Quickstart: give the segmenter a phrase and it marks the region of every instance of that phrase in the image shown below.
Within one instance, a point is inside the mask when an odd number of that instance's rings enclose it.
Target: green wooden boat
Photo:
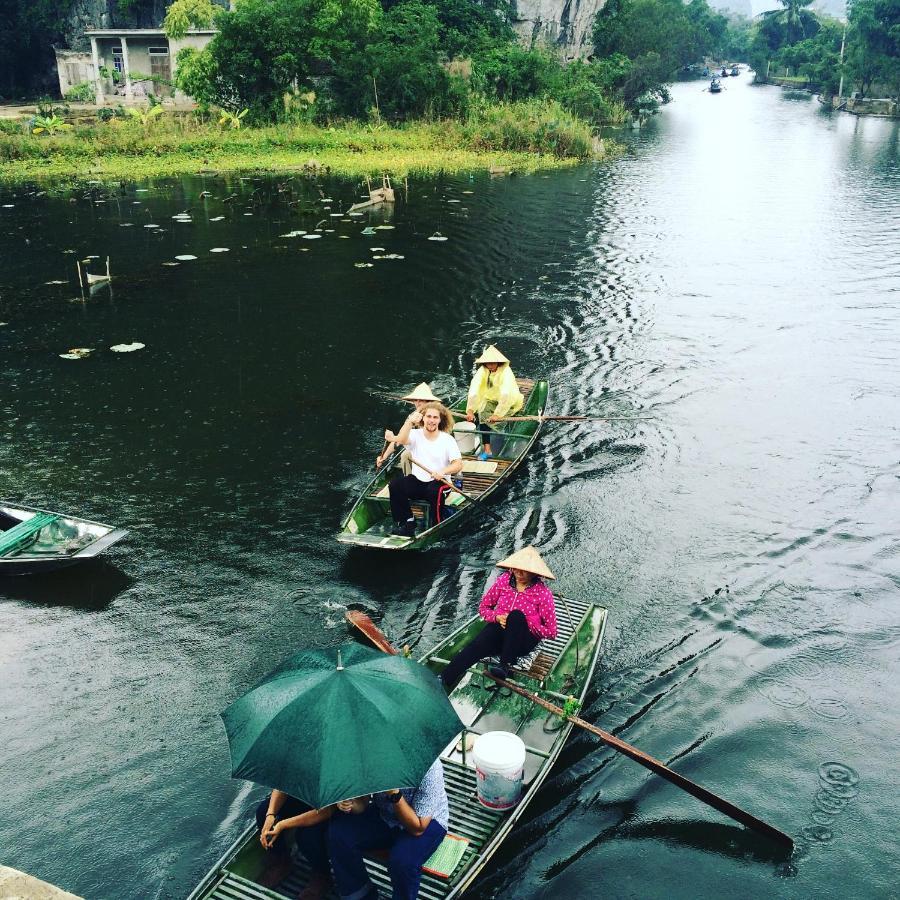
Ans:
[[[442,758],[450,807],[449,834],[469,840],[464,854],[448,879],[424,873],[419,893],[421,900],[453,900],[472,884],[520,818],[550,772],[572,730],[572,724],[548,713],[530,700],[505,690],[491,690],[495,683],[485,675],[479,663],[466,674],[450,697],[466,730],[443,751]],[[598,663],[607,620],[607,610],[593,603],[561,598],[557,605],[559,632],[555,640],[542,642],[533,657],[522,661],[511,677],[517,683],[560,705],[569,695],[583,701]],[[255,825],[250,824],[190,895],[189,900],[277,900],[286,896],[295,898],[308,881],[309,871],[304,858],[295,855],[293,870],[277,889],[263,888],[257,881],[265,867],[265,854],[257,839]],[[527,747],[523,797],[517,806],[505,813],[486,808],[476,799],[476,773],[466,737],[499,730],[517,733]],[[438,674],[450,657],[485,625],[476,615],[419,660]],[[383,897],[391,894],[389,878],[383,861],[366,860],[370,876]]]
[[[410,538],[390,534],[394,523],[391,517],[388,490],[388,482],[402,473],[398,452],[375,476],[363,491],[344,520],[337,538],[340,542],[354,546],[390,550],[404,550],[419,549],[447,536],[468,518],[478,505],[457,494],[453,498],[452,514],[440,522],[433,522],[430,505],[426,503],[412,503],[413,513],[416,518],[416,537]],[[478,446],[465,446],[465,439],[474,435],[455,432],[463,453],[462,491],[482,503],[511,476],[521,463],[537,439],[542,424],[539,420],[508,423],[496,428],[505,435],[503,447],[492,460],[478,461],[477,456]],[[519,378],[517,381],[525,402],[518,416],[540,416],[544,412],[549,390],[547,382]],[[462,397],[450,407],[458,419],[464,419],[466,398]]]

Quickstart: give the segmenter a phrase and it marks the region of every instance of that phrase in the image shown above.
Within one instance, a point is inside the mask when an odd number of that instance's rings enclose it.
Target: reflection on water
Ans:
[[[797,838],[798,850],[788,862],[689,797],[581,734],[574,736],[542,792],[476,886],[475,897],[691,897],[728,890],[735,896],[888,896],[898,876],[889,842],[895,820],[896,628],[891,606],[900,579],[898,552],[900,347],[897,124],[838,115],[740,77],[718,98],[687,82],[619,161],[544,177],[415,181],[392,216],[347,217],[360,186],[337,181],[190,178],[59,197],[17,188],[0,203],[1,473],[9,498],[119,524],[132,532],[101,561],[37,582],[0,583],[0,704],[5,748],[0,767],[8,791],[0,828],[4,860],[89,897],[180,897],[226,847],[260,791],[231,781],[218,712],[296,647],[344,641],[343,610],[352,603],[373,613],[395,640],[423,650],[473,610],[497,559],[525,541],[540,544],[567,594],[597,598],[612,610],[607,652],[583,714]],[[550,378],[552,413],[607,415],[615,422],[547,424],[535,452],[495,505],[505,525],[481,518],[453,541],[410,559],[348,552],[332,539],[342,515],[369,475],[385,427],[397,427],[404,410],[387,398],[426,378],[443,397],[464,390],[475,353],[498,342],[520,375]],[[110,256],[114,283],[83,300],[75,279],[75,259]],[[95,349],[80,361],[58,358],[73,346]],[[98,814],[108,834],[128,836],[118,843],[97,839]],[[108,348],[133,341],[147,346],[124,355]],[[35,807],[54,813],[31,825]]]

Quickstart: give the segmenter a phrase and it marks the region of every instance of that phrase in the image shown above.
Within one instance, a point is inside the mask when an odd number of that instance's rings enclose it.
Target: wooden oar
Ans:
[[[498,523],[502,523],[502,518],[488,507],[483,504],[480,500],[466,493],[460,488],[455,486],[449,479],[439,476],[425,466],[415,460],[410,453],[410,461],[431,476],[434,480],[439,481],[447,485],[466,499],[473,504],[481,504],[482,509],[494,518]]]
[[[501,417],[498,421],[567,421],[628,421],[649,420],[653,417],[608,417],[574,416],[538,415],[527,415],[525,416],[515,416]]]
[[[794,843],[790,836],[674,771],[663,763],[622,740],[575,715],[565,715],[563,709],[518,685],[485,672],[486,676],[503,686],[598,737],[603,743],[626,756],[727,816],[764,835],[789,849],[793,849]],[[398,652],[366,613],[350,609],[346,614],[347,621],[365,635],[376,647],[384,652],[394,654]]]

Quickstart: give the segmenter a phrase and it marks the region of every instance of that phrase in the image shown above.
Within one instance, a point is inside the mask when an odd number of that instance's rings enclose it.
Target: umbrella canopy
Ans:
[[[463,726],[434,674],[416,662],[354,644],[338,648],[299,651],[222,713],[230,747],[233,777],[251,780],[283,791],[317,808],[345,799],[394,788],[417,787],[428,768]]]

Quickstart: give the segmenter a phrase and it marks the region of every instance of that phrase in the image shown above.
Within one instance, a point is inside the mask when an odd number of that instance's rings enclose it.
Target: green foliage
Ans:
[[[575,697],[570,695],[565,702],[562,711],[562,718],[567,719],[570,717],[575,716],[581,707],[581,702],[576,699]]]
[[[158,104],[153,106],[152,104],[146,108],[127,107],[125,111],[126,115],[132,120],[138,123],[145,128],[149,127],[163,112],[162,106]]]
[[[847,70],[857,88],[864,97],[876,83],[882,85],[894,99],[900,99],[900,0],[850,0],[848,11],[848,27],[846,57]]]
[[[89,103],[94,103],[96,98],[93,85],[89,82],[83,82],[72,87],[66,92],[65,97],[66,101]]]
[[[233,129],[237,129],[241,128],[244,119],[248,112],[246,108],[236,114],[225,110],[221,111],[218,124]]]
[[[789,69],[813,83],[826,95],[837,94],[840,74],[840,49],[843,27],[837,20],[824,20],[815,36],[784,48],[777,54],[776,63]]]
[[[208,28],[212,27],[220,10],[211,0],[175,0],[168,7],[162,28],[170,39],[179,39],[184,37],[190,28]]]
[[[23,133],[24,125],[22,121],[17,119],[0,118],[0,135],[18,135]]]
[[[814,0],[777,0],[781,5],[781,9],[765,11],[761,15],[760,30],[765,37],[769,48],[773,50],[813,37],[819,29],[819,21],[815,13],[808,8]]]
[[[618,90],[631,68],[631,62],[619,53],[605,59],[588,63],[578,60],[560,68],[556,76],[552,94],[564,107],[575,115],[596,125],[611,124],[622,124],[629,119],[627,108]]]
[[[71,124],[67,123],[60,117],[56,115],[49,116],[35,115],[32,120],[32,133],[36,135],[41,134],[55,135],[73,128]]]
[[[551,82],[560,68],[559,62],[547,52],[534,49],[527,49],[516,43],[509,43],[491,49],[474,63],[473,76],[478,87],[488,96],[507,101],[517,101],[531,97],[542,96],[550,90]]]
[[[557,101],[534,99],[515,103],[500,104],[483,102],[474,106],[465,124],[463,132],[469,145],[478,150],[544,153],[560,157],[590,158],[593,151],[593,137],[589,125],[566,110]]]

